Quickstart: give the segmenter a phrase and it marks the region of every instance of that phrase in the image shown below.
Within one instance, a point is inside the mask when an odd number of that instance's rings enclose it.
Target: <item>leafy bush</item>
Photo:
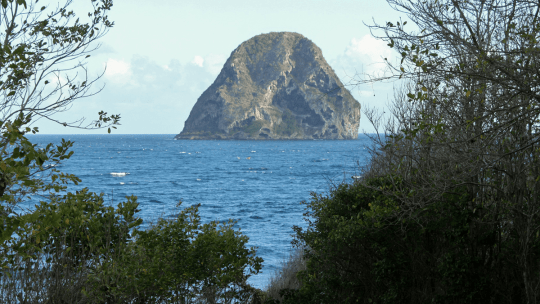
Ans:
[[[228,303],[233,300],[244,301],[251,296],[253,289],[247,283],[247,279],[253,274],[258,273],[261,268],[262,259],[255,256],[255,248],[246,248],[248,238],[233,228],[235,222],[229,221],[224,223],[212,222],[201,225],[197,206],[192,206],[181,211],[176,219],[161,219],[149,229],[134,232],[136,240],[128,245],[121,256],[103,262],[92,278],[93,283],[106,288],[107,294],[102,294],[96,287],[97,293],[93,297],[101,296],[110,301],[123,302],[129,299],[144,303],[178,302],[185,303]]]
[[[143,221],[135,217],[138,205],[135,197],[127,197],[127,201],[119,204],[116,208],[104,205],[103,196],[92,193],[85,188],[81,191],[60,196],[53,196],[49,202],[41,202],[34,211],[19,217],[22,224],[15,230],[11,239],[1,244],[4,268],[1,274],[0,285],[0,299],[6,303],[14,302],[31,303],[46,301],[72,303],[85,302],[84,290],[88,287],[88,275],[95,272],[102,260],[116,259],[128,243],[133,241],[130,232]]]
[[[526,293],[520,279],[520,274],[515,267],[516,254],[519,243],[515,237],[511,223],[496,222],[486,223],[481,220],[487,216],[485,210],[469,208],[472,199],[463,188],[446,194],[428,208],[416,210],[414,218],[399,220],[395,215],[401,206],[399,202],[383,194],[381,189],[392,190],[391,184],[386,177],[368,179],[360,183],[339,185],[326,196],[313,194],[312,200],[307,203],[306,219],[309,225],[306,230],[296,227],[295,243],[305,248],[306,270],[299,273],[303,286],[298,290],[282,290],[283,303],[498,303],[520,303]],[[534,251],[529,254],[539,257],[539,241]]]
[[[161,219],[147,230],[137,230],[142,220],[136,217],[138,204],[135,197],[129,197],[115,208],[104,204],[103,197],[85,189],[79,192],[58,197],[48,202],[41,202],[34,212],[23,216],[26,223],[17,230],[10,243],[3,243],[4,252],[10,259],[0,278],[0,298],[1,302],[104,303],[167,303],[172,302],[195,303],[228,303],[233,300],[243,301],[249,298],[254,289],[246,283],[249,276],[258,273],[263,259],[255,256],[255,248],[246,248],[248,238],[234,228],[234,222],[201,224],[197,206],[187,208],[181,211],[176,219]]]

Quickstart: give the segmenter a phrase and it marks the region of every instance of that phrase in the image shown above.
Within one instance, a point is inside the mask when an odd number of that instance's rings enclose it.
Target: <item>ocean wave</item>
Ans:
[[[112,172],[109,174],[116,177],[120,177],[125,176],[131,174],[127,172]]]

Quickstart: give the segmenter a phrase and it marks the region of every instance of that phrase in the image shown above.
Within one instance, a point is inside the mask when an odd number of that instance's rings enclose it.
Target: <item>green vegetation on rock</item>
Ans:
[[[252,122],[251,123],[251,124],[244,128],[244,131],[249,134],[249,136],[253,138],[253,137],[257,136],[264,124],[264,121],[256,120]]]
[[[296,133],[300,133],[301,129],[297,122],[296,118],[293,114],[289,109],[285,109],[282,115],[282,119],[281,123],[277,124],[274,128],[275,133],[278,134],[283,135],[290,136]]]

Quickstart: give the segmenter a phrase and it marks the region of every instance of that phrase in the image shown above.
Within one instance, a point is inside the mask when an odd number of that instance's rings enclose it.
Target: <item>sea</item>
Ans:
[[[237,221],[236,228],[249,237],[249,246],[257,247],[257,256],[264,258],[262,271],[248,280],[256,288],[264,289],[289,255],[292,249],[293,226],[308,227],[304,217],[305,207],[301,202],[310,200],[312,193],[326,194],[334,186],[344,182],[351,183],[355,180],[351,177],[360,175],[361,167],[369,161],[368,147],[371,141],[364,135],[359,135],[358,140],[274,140],[270,141],[228,140],[174,140],[174,134],[130,135],[107,134],[103,135],[29,135],[30,141],[41,146],[51,143],[60,143],[62,139],[73,141],[73,156],[57,167],[60,171],[77,175],[83,181],[78,185],[70,186],[71,192],[86,187],[91,191],[105,194],[106,202],[116,205],[129,195],[137,195],[141,210],[138,214],[143,220],[143,227],[161,217],[171,217],[178,213],[177,202],[182,201],[181,208],[198,204],[202,222],[233,219]]]

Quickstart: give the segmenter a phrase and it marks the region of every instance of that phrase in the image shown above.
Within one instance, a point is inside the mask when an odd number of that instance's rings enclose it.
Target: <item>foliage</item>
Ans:
[[[3,249],[10,253],[10,267],[4,270],[0,279],[0,299],[9,302],[11,298],[29,302],[64,300],[71,303],[82,302],[98,303],[109,302],[167,303],[172,302],[195,303],[229,303],[234,300],[246,302],[255,290],[246,282],[250,275],[260,272],[262,259],[255,256],[255,248],[246,248],[248,238],[233,227],[235,222],[201,224],[197,206],[186,208],[179,213],[176,219],[161,219],[147,230],[136,230],[142,221],[134,215],[139,211],[135,197],[129,197],[115,208],[104,204],[102,195],[91,193],[85,189],[75,194],[68,194],[48,203],[42,202],[33,213],[24,215],[27,224],[16,231],[17,237]]]
[[[31,115],[33,119],[43,118],[55,121],[65,126],[82,127],[86,128],[101,127],[110,123],[114,125],[118,122],[119,115],[108,116],[103,112],[99,112],[99,119],[86,126],[81,125],[82,121],[68,122],[55,120],[51,115],[67,110],[73,101],[100,92],[91,90],[92,86],[101,77],[89,78],[86,63],[89,53],[96,49],[93,43],[107,33],[114,24],[108,20],[107,12],[112,8],[112,0],[91,0],[93,11],[88,13],[88,23],[84,23],[74,12],[69,10],[72,1],[68,0],[56,6],[38,4],[37,0],[3,0],[1,4],[0,33],[0,90],[3,100],[0,110],[2,122],[12,121],[22,113],[24,117]]]
[[[72,302],[85,299],[82,290],[88,288],[87,275],[94,272],[103,260],[116,259],[125,246],[132,241],[131,233],[134,228],[141,224],[142,220],[135,217],[138,205],[135,197],[129,197],[115,208],[104,204],[103,196],[92,193],[85,188],[77,193],[54,197],[50,202],[41,202],[33,212],[25,214],[20,217],[23,224],[14,231],[14,238],[7,242],[2,243],[3,258],[8,258],[4,262],[6,266],[2,274],[0,299],[8,303],[14,296],[21,302],[36,302],[40,299],[51,301],[64,298]]]
[[[283,290],[286,289],[294,290],[299,289],[302,285],[298,278],[297,273],[306,269],[306,262],[304,256],[304,248],[295,248],[295,250],[290,253],[288,259],[281,263],[281,269],[272,276],[266,290],[265,298],[276,299],[278,302],[283,300],[279,293]]]
[[[298,124],[294,115],[289,109],[284,109],[282,115],[282,119],[281,123],[276,126],[275,125],[275,130],[274,130],[276,134],[281,134],[289,136],[293,135],[293,134],[301,131],[301,129]]]
[[[257,136],[264,124],[264,122],[259,120],[254,120],[245,128],[245,132],[249,134],[250,138],[251,137]]]
[[[519,244],[515,230],[500,223],[479,224],[479,218],[486,216],[485,210],[471,210],[467,208],[471,199],[465,188],[455,192],[447,194],[424,210],[419,210],[415,220],[400,220],[395,212],[399,205],[392,197],[383,194],[373,188],[393,189],[392,182],[387,177],[365,180],[361,183],[339,185],[326,196],[314,194],[312,199],[307,205],[306,219],[310,226],[305,230],[296,227],[296,244],[305,247],[307,270],[298,274],[303,284],[299,290],[283,289],[284,303],[509,303],[520,303],[525,297],[524,284],[519,281],[520,271],[515,267]],[[540,249],[538,242],[531,254],[538,261]],[[537,262],[531,267],[540,267]]]
[[[136,240],[128,245],[119,257],[103,261],[90,280],[99,288],[94,288],[93,298],[106,297],[102,299],[117,302],[137,301],[147,303],[177,302],[188,303],[228,303],[233,300],[246,302],[253,290],[247,283],[247,279],[253,274],[258,273],[261,268],[262,259],[255,256],[255,248],[246,248],[248,238],[233,228],[235,222],[231,221],[224,223],[213,222],[201,224],[197,205],[181,210],[176,219],[161,219],[149,229],[135,232]]]
[[[371,25],[370,29],[381,36],[401,56],[395,63],[388,58],[388,67],[392,74],[386,78],[369,78],[358,83],[387,80],[404,79],[406,84],[397,91],[390,109],[391,117],[386,121],[374,110],[364,112],[377,130],[382,126],[383,132],[370,137],[377,143],[371,151],[371,161],[364,169],[362,180],[352,185],[340,185],[327,196],[314,195],[306,214],[309,226],[306,231],[296,228],[296,244],[306,248],[307,270],[299,275],[304,285],[298,290],[281,290],[286,303],[339,303],[343,302],[388,303],[538,303],[540,299],[539,249],[540,217],[539,197],[540,181],[539,90],[539,3],[519,0],[427,0],[387,0],[390,5],[406,15],[408,20]]]
[[[453,0],[435,1],[389,0],[389,4],[406,15],[408,19],[370,26],[374,33],[380,31],[390,47],[396,50],[400,57],[396,62],[388,61],[392,79],[404,79],[408,82],[396,94],[391,109],[392,116],[384,127],[384,137],[373,137],[378,144],[372,152],[372,162],[364,172],[367,177],[388,176],[393,186],[392,191],[379,190],[399,202],[398,219],[406,221],[416,221],[422,210],[440,202],[447,193],[464,191],[469,197],[468,212],[481,210],[482,216],[470,218],[478,226],[498,224],[504,229],[496,234],[500,238],[508,237],[509,230],[513,233],[512,240],[516,244],[515,266],[519,271],[525,296],[523,302],[534,303],[540,301],[540,273],[536,265],[537,235],[540,231],[540,206],[539,202],[540,178],[540,137],[538,131],[540,110],[538,61],[540,57],[538,16],[539,4],[520,0],[459,1]],[[367,115],[375,125],[379,125],[380,118],[372,112]]]
[[[86,62],[94,42],[105,34],[113,25],[106,16],[112,5],[112,0],[90,0],[93,10],[88,13],[88,23],[84,22],[68,9],[72,1],[68,0],[57,6],[39,6],[37,0],[1,0],[0,12],[0,95],[3,99],[0,108],[0,201],[0,300],[4,302],[35,303],[73,303],[166,302],[180,300],[186,302],[229,303],[234,300],[244,300],[250,296],[252,289],[246,282],[247,277],[260,271],[262,260],[255,256],[255,249],[246,247],[248,238],[234,228],[234,222],[201,224],[197,207],[188,208],[182,211],[175,220],[162,219],[148,230],[137,230],[142,220],[136,217],[138,205],[133,195],[115,207],[105,205],[102,194],[91,193],[87,188],[75,193],[69,192],[68,184],[81,182],[77,177],[57,170],[57,165],[70,158],[73,153],[68,150],[74,143],[64,140],[58,145],[49,144],[39,148],[27,138],[25,134],[38,132],[37,127],[30,128],[38,119],[48,119],[66,126],[89,129],[98,128],[115,128],[121,117],[99,112],[98,119],[85,126],[82,119],[73,122],[59,121],[53,115],[68,109],[73,101],[98,93],[100,89],[91,91],[91,87],[103,74],[93,78],[88,77]],[[23,210],[20,203],[32,198],[38,203],[33,211]]]
[[[74,122],[63,122],[55,120],[51,115],[68,109],[72,101],[97,93],[90,90],[98,78],[89,79],[85,61],[96,39],[102,37],[113,24],[106,16],[112,5],[111,0],[92,1],[93,11],[88,14],[89,23],[81,23],[74,13],[68,10],[71,0],[55,7],[38,5],[38,1],[12,0],[3,0],[0,7],[0,72],[0,89],[2,101],[0,108],[0,131],[2,135],[0,142],[0,192],[1,200],[0,213],[3,220],[0,229],[0,240],[4,244],[9,244],[16,230],[25,226],[27,217],[22,217],[23,210],[19,208],[20,202],[36,195],[47,195],[53,192],[65,191],[68,183],[76,183],[80,181],[76,176],[60,172],[54,166],[69,158],[72,154],[69,150],[73,143],[64,140],[58,145],[50,144],[39,150],[24,134],[38,132],[38,128],[29,125],[42,118],[52,120],[67,126],[89,128],[114,127],[119,121],[119,115],[108,116],[105,112],[98,113],[99,118],[86,126],[81,126],[82,120]],[[4,255],[1,266],[6,266],[7,260]]]

